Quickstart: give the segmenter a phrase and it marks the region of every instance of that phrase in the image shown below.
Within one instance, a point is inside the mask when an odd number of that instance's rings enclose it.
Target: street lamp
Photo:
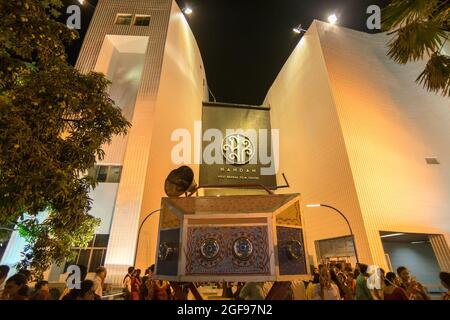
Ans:
[[[141,231],[144,224],[148,219],[156,213],[161,211],[161,209],[158,209],[148,214],[144,219],[140,225],[138,232],[136,246],[134,258],[134,261],[133,266],[137,265],[136,264],[137,255]]]
[[[359,259],[356,244],[354,234],[352,230],[351,226],[348,220],[344,214],[341,211],[334,207],[328,205],[322,204],[309,204],[305,206],[311,208],[324,207],[325,207],[333,210],[342,216],[346,222],[348,226],[354,245],[355,256],[356,258],[357,263],[359,263]]]

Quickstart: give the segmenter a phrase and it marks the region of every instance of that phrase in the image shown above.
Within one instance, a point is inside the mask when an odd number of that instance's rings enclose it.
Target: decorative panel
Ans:
[[[302,229],[285,227],[276,227],[277,235],[277,239],[278,243],[277,248],[279,269],[280,275],[287,275],[306,274],[307,272],[305,248],[303,238],[303,233]]]
[[[187,243],[185,271],[186,275],[251,275],[270,275],[270,259],[267,226],[253,226],[251,227],[189,227],[187,235]]]

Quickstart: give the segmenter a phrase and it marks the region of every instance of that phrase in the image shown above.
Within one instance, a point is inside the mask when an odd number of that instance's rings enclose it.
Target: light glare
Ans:
[[[338,19],[336,15],[337,14],[333,14],[329,16],[328,19],[329,23],[334,25],[334,23],[335,25]]]
[[[192,8],[188,7],[187,7],[184,9],[184,13],[187,15],[189,15],[193,13],[193,12]]]

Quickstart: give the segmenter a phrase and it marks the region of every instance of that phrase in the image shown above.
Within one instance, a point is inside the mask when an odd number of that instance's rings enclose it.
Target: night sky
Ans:
[[[326,21],[329,14],[336,13],[339,18],[338,25],[370,33],[366,28],[366,10],[369,5],[376,4],[382,7],[388,4],[389,0],[224,0],[176,0],[182,9],[187,3],[194,10],[193,14],[187,18],[199,45],[205,66],[209,85],[217,100],[223,102],[260,105],[276,76],[300,39],[300,35],[294,33],[291,29],[300,23],[306,30],[314,19]],[[98,0],[87,0],[91,5],[84,4],[82,11],[82,29],[80,33],[81,38],[68,49],[69,61],[73,64],[76,60],[80,46],[96,4]],[[65,4],[78,3],[74,0],[65,0]]]

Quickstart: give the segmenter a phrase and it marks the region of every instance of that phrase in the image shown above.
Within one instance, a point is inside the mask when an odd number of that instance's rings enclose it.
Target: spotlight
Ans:
[[[193,12],[192,8],[188,7],[187,7],[182,11],[187,15],[191,15]]]
[[[294,33],[299,34],[303,33],[301,32],[306,32],[306,30],[302,28],[302,25],[301,24],[297,26],[292,29]]]
[[[336,24],[336,23],[338,19],[336,15],[337,14],[333,14],[328,17],[328,22],[333,25]]]

